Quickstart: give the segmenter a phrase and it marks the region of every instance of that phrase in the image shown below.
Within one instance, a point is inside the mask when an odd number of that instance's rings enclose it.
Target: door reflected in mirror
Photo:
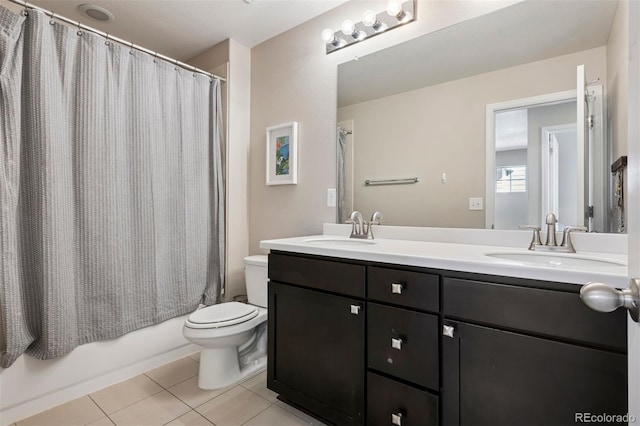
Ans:
[[[577,192],[581,190],[577,177],[578,171],[575,98],[567,101],[499,111],[494,113],[495,131],[494,141],[495,151],[495,176],[494,180],[495,196],[494,204],[495,208],[494,221],[491,227],[495,229],[516,229],[523,224],[531,224],[543,227],[546,214],[550,212],[555,214],[561,230],[565,225],[575,225],[582,222],[584,214],[581,208],[578,213]],[[540,173],[535,172],[536,167],[540,169]]]

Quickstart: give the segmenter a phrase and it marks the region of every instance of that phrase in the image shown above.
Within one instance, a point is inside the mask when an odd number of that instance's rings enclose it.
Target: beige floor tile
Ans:
[[[163,391],[148,398],[138,402],[115,413],[110,415],[111,420],[118,426],[124,425],[137,426],[155,426],[162,425],[171,421],[190,411],[189,407],[167,391]]]
[[[281,401],[277,401],[274,405],[279,407],[287,411],[300,418],[306,422],[314,426],[326,426],[326,424],[319,420],[297,409],[296,408]]]
[[[167,424],[166,426],[211,426],[214,425],[195,411],[190,411],[177,419]]]
[[[102,411],[88,396],[84,396],[26,419],[16,422],[16,426],[34,426],[38,425],[49,426],[65,426],[86,425],[105,416]]]
[[[225,388],[214,390],[203,390],[199,388],[197,384],[198,380],[197,376],[166,389],[177,397],[183,402],[193,408],[195,408],[216,397],[233,388],[235,386],[230,386]]]
[[[170,387],[181,382],[197,375],[200,364],[187,356],[186,357],[152,370],[146,372],[145,374],[154,381],[165,388]]]
[[[190,355],[189,354],[189,358],[193,359],[195,361],[200,362],[200,352],[197,352]]]
[[[266,368],[262,370],[260,370],[244,378],[237,383],[242,384],[248,381],[259,375],[263,372],[266,372]]]
[[[282,408],[275,405],[273,405],[268,408],[257,415],[244,424],[244,426],[310,426],[310,423]]]
[[[104,417],[100,419],[86,426],[114,426],[114,424],[108,417]]]
[[[269,401],[240,386],[238,386],[230,390],[200,406],[195,410],[197,411],[217,426],[228,426],[241,425],[271,405]]]
[[[277,401],[278,394],[266,388],[267,376],[267,372],[263,370],[263,372],[242,383],[242,386],[251,391],[263,397],[273,403]]]
[[[107,414],[111,414],[159,392],[164,389],[146,376],[142,374],[126,381],[117,384],[89,395],[97,405]]]

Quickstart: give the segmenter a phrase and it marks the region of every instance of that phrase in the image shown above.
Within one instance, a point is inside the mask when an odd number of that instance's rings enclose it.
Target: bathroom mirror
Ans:
[[[561,211],[562,225],[589,225],[596,232],[616,231],[610,199],[610,165],[626,151],[626,139],[618,136],[627,130],[618,124],[624,102],[623,69],[626,65],[621,44],[626,37],[615,1],[552,0],[543,2],[525,1],[339,65],[337,125],[347,131],[338,135],[338,194],[344,201],[337,222],[343,222],[352,210],[359,210],[366,216],[377,210],[384,212],[387,225],[512,229],[522,222],[541,225],[544,209]],[[544,114],[552,118],[526,130],[512,127],[519,117],[541,110],[544,103],[549,105]],[[562,151],[561,161],[548,159],[542,151],[542,137],[555,138],[556,147],[574,146]],[[578,150],[575,144],[561,144],[573,132],[588,137],[601,136],[596,149],[587,142]],[[581,98],[586,121],[591,120],[595,127],[580,127],[576,120]],[[602,112],[589,114],[586,98],[597,96]],[[489,136],[488,127],[511,122],[511,127],[504,128]],[[581,193],[569,209],[558,205]],[[593,219],[588,218],[589,202],[596,206]],[[583,65],[583,83],[577,82],[579,65]],[[517,103],[533,99],[529,110]],[[514,198],[505,202],[506,185]],[[552,100],[559,93],[569,98],[562,101]],[[495,148],[496,133],[505,139]],[[577,166],[583,175],[570,172]],[[516,145],[505,147],[506,138]]]

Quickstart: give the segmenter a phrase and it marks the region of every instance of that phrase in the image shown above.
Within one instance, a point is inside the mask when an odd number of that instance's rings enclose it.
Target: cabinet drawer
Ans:
[[[623,309],[610,313],[602,313],[591,310],[581,302],[578,292],[573,293],[449,278],[443,278],[443,309],[445,316],[474,321],[484,324],[518,330],[621,350],[626,350],[626,313]]]
[[[402,426],[421,425],[438,425],[438,397],[421,390],[369,372],[367,376],[367,425],[389,425],[398,424]]]
[[[367,288],[369,299],[434,312],[438,312],[439,306],[439,275],[377,267],[368,267],[368,281]]]
[[[377,370],[413,383],[433,389],[438,389],[439,385],[438,358],[439,354],[438,345],[438,316],[426,314],[381,305],[373,303],[367,303],[368,314],[367,319],[367,330],[368,344],[367,348],[369,368]]]
[[[268,271],[270,280],[338,293],[345,295],[365,298],[365,266],[359,265],[279,254],[269,254]]]

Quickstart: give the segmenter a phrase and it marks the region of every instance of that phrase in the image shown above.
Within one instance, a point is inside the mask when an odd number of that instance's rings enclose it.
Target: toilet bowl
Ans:
[[[267,297],[267,256],[259,255],[244,258],[248,303],[228,302],[201,308],[192,313],[184,323],[183,334],[187,340],[203,347],[201,352],[198,385],[201,389],[216,389],[228,386],[266,367],[266,345]]]

